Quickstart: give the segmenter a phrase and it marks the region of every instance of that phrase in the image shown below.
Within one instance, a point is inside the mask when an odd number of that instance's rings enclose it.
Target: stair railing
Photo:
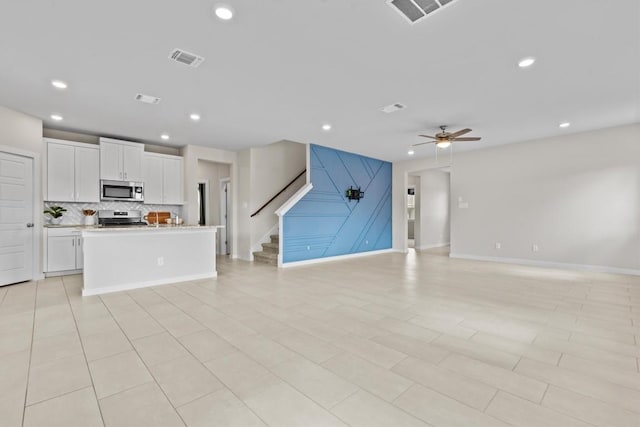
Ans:
[[[297,180],[306,173],[306,169],[300,173],[284,187],[276,194],[251,215],[251,217],[253,217],[257,215],[267,206],[272,202],[280,195],[288,189]]]

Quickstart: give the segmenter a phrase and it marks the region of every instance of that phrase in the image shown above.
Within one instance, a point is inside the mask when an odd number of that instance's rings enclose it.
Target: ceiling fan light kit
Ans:
[[[435,143],[436,147],[443,149],[450,147],[453,142],[478,141],[482,139],[479,137],[461,137],[464,135],[472,131],[472,129],[466,128],[452,133],[446,131],[447,127],[446,125],[440,126],[441,132],[436,134],[435,136],[425,135],[419,135],[420,137],[432,139],[434,141],[429,141],[415,144],[411,146],[414,147],[431,143]]]

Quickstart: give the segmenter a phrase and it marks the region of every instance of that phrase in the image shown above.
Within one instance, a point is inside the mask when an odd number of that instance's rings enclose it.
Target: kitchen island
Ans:
[[[83,295],[87,296],[173,283],[216,277],[216,236],[217,228],[213,226],[141,226],[137,227],[111,227],[87,228],[82,230],[82,237],[84,245],[84,280]]]

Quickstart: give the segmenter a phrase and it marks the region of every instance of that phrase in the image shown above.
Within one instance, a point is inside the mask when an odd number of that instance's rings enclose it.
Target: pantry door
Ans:
[[[33,279],[33,243],[34,235],[33,212],[33,159],[0,151],[0,286],[29,280]]]

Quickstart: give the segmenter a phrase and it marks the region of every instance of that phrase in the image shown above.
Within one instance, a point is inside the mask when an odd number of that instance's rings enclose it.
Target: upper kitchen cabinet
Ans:
[[[183,204],[183,158],[178,156],[167,155],[152,153],[144,153],[144,171],[145,193],[145,204],[159,204],[176,205]]]
[[[141,144],[107,138],[100,138],[100,178],[106,180],[127,181],[144,182],[143,165],[144,146]]]
[[[100,201],[99,178],[99,147],[88,144],[46,138],[47,155],[46,192],[45,199],[49,201],[70,202],[89,202],[96,203]]]

